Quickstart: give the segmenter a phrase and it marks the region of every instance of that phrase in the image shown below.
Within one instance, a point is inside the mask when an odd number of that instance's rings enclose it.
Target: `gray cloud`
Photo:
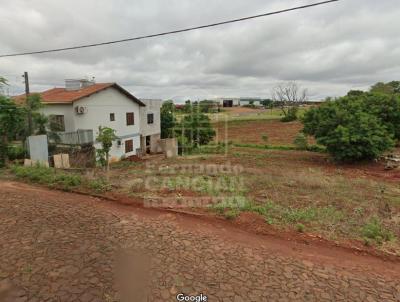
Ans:
[[[400,72],[400,37],[398,33],[400,22],[400,7],[397,0],[342,0],[336,3],[306,10],[199,31],[129,43],[60,53],[0,59],[0,75],[5,75],[11,82],[10,93],[20,93],[24,87],[19,76],[24,70],[29,71],[33,90],[39,91],[44,89],[62,85],[65,78],[95,76],[98,82],[116,81],[139,97],[190,99],[220,96],[257,96],[268,97],[272,86],[276,83],[287,80],[296,80],[309,89],[313,98],[342,95],[349,89],[364,89],[376,82],[397,79]],[[311,1],[273,0],[269,1],[255,0],[244,1],[234,0],[220,0],[208,1],[150,0],[84,1],[17,0],[3,3],[0,9],[0,25],[2,29],[0,44],[0,52],[4,53],[53,48],[112,40],[186,27],[275,10],[315,2]]]

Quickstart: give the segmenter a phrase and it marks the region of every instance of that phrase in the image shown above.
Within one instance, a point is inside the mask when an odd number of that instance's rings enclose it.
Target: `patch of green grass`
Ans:
[[[103,193],[111,190],[112,188],[111,184],[105,179],[102,178],[90,180],[87,182],[87,186],[92,190],[93,190],[98,193]]]
[[[305,228],[304,224],[298,223],[296,226],[296,230],[300,233],[304,233],[305,229]]]
[[[370,240],[373,240],[379,244],[381,244],[384,242],[390,241],[394,239],[395,235],[384,227],[381,222],[378,218],[374,217],[362,227],[361,231],[361,235],[362,235],[366,244],[370,242]]]
[[[227,211],[233,210],[242,212],[243,211],[256,213],[264,217],[268,224],[287,225],[295,227],[297,231],[302,232],[306,229],[304,224],[310,225],[327,224],[331,225],[336,224],[343,220],[346,217],[344,213],[331,206],[325,207],[311,207],[300,208],[288,207],[269,201],[262,204],[256,204],[243,196],[239,196],[234,199],[226,199],[222,202],[212,206],[212,208],[221,214],[225,215]]]
[[[136,167],[141,165],[143,163],[139,162],[135,162],[127,160],[120,160],[122,161],[115,162],[110,165],[112,169],[118,169],[123,168]]]
[[[287,222],[291,224],[294,224],[300,222],[309,222],[313,221],[317,219],[318,211],[318,209],[313,207],[310,207],[306,208],[291,208],[283,209],[282,218]]]
[[[54,182],[62,187],[63,189],[68,190],[71,188],[79,186],[81,184],[82,180],[81,181],[81,176],[75,174],[71,174],[57,173],[54,178]]]
[[[229,220],[232,220],[239,216],[240,212],[238,209],[231,209],[225,212],[224,213],[224,217]]]
[[[253,144],[233,143],[233,146],[237,147],[248,148],[258,149],[279,150],[287,150],[289,151],[294,150],[298,150],[300,149],[294,146],[280,145],[267,145]],[[318,145],[310,145],[304,150],[312,152],[322,153],[326,152],[326,151],[325,147]]]
[[[80,185],[82,182],[81,176],[76,174],[59,172],[54,169],[41,166],[26,167],[24,166],[13,166],[11,169],[17,178],[24,179],[34,183],[37,183],[50,186],[51,187],[56,187],[61,188],[65,190],[69,190]]]
[[[237,147],[250,148],[257,149],[261,149],[280,150],[295,150],[297,149],[293,146],[284,146],[268,145],[250,144],[237,143],[233,143],[233,146]]]

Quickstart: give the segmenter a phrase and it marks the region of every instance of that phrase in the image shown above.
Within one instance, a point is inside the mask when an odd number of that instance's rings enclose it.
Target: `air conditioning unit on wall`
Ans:
[[[81,106],[76,106],[75,109],[75,113],[78,114],[83,114],[87,112],[87,107]]]

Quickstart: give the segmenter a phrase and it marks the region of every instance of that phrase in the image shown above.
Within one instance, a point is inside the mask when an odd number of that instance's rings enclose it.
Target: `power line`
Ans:
[[[235,19],[204,25],[171,31],[154,34],[135,37],[105,42],[90,44],[81,45],[68,47],[26,52],[7,54],[0,55],[0,58],[5,57],[11,57],[28,55],[39,54],[64,51],[78,49],[101,46],[120,43],[139,40],[168,35],[191,31],[201,29],[219,26],[232,23],[241,22],[247,20],[279,14],[313,7],[323,5],[334,2],[338,2],[340,0],[328,0],[330,1],[325,1],[302,6],[271,12]]]

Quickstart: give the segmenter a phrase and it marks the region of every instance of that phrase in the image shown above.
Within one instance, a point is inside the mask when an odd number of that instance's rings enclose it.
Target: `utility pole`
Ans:
[[[28,72],[24,72],[24,76],[23,74],[25,85],[26,103],[27,108],[28,112],[28,136],[32,135],[32,127],[33,129],[32,122],[32,112],[28,97],[29,97],[30,93],[29,82]]]

